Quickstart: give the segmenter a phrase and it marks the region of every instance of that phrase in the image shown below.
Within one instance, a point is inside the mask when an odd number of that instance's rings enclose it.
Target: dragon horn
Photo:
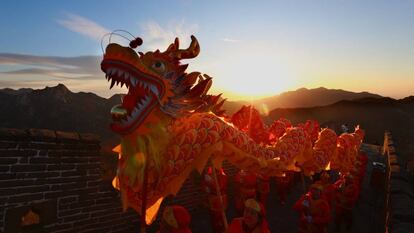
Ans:
[[[170,44],[166,51],[163,53],[169,54],[171,56],[174,52],[178,50],[179,46],[179,39],[177,38],[175,38],[174,43]]]
[[[187,59],[196,57],[199,53],[200,51],[200,47],[198,42],[196,38],[192,35],[191,38],[191,42],[190,46],[186,49],[185,50],[179,49],[179,41],[177,37],[174,42],[174,43],[170,45],[164,53],[166,53],[171,57],[172,57],[178,60],[183,59]]]

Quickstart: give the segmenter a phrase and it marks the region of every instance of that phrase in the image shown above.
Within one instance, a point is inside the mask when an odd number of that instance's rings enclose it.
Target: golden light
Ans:
[[[331,162],[329,162],[325,168],[326,171],[329,171],[331,169],[330,166]]]
[[[209,74],[213,77],[213,83],[212,90],[217,93],[222,92],[226,98],[233,100],[251,100],[273,96],[286,91],[296,89],[300,87],[295,68],[289,64],[287,60],[268,46],[261,44],[257,44],[253,45],[249,44],[241,44],[237,47],[228,48],[209,54],[214,60],[203,65],[203,63],[193,65],[194,68]]]

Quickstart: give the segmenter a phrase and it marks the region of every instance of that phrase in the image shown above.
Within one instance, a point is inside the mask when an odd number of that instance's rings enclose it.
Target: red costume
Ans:
[[[350,230],[352,223],[352,211],[358,199],[359,195],[359,184],[352,182],[352,176],[349,175],[339,180],[335,183],[336,191],[336,214],[335,221],[337,230],[341,230],[340,229],[342,222],[345,222],[347,230]]]
[[[161,224],[160,229],[157,233],[191,233],[191,231],[189,227],[191,221],[191,217],[187,210],[183,207],[178,205],[174,205],[172,206],[168,206],[164,209],[161,220]]]
[[[317,191],[313,190],[310,192],[302,196],[295,204],[293,208],[300,213],[300,217],[299,232],[308,233],[325,233],[327,230],[327,225],[329,224],[331,217],[331,212],[330,207],[327,201],[322,198],[315,196],[311,193],[318,192],[320,196],[322,191],[322,186],[316,184],[311,185],[311,189],[317,189]]]
[[[251,198],[256,199],[256,190],[257,178],[255,173],[251,173],[241,170],[235,175],[234,179],[236,188],[235,197],[235,206],[237,211],[240,217],[243,213],[244,207],[244,204],[246,200]]]
[[[315,184],[317,184],[321,186],[322,190],[322,198],[323,198],[327,201],[330,206],[332,206],[332,204],[335,199],[335,194],[336,190],[335,189],[335,185],[330,183],[330,178],[329,174],[326,171],[321,174],[320,180],[316,181]]]
[[[228,204],[227,191],[227,186],[228,182],[227,177],[222,168],[221,170],[216,170],[216,174],[221,196],[219,194],[216,188],[217,187],[214,178],[211,167],[209,167],[203,178],[201,185],[202,185],[202,190],[207,193],[208,205],[211,221],[214,232],[219,233],[224,232],[223,212],[227,209]]]
[[[267,222],[265,218],[265,211],[264,206],[260,203],[253,199],[248,199],[245,203],[245,211],[243,217],[233,219],[226,233],[270,233]],[[256,219],[252,221],[256,223],[251,227],[248,226],[248,222],[252,220],[252,212]]]
[[[287,193],[290,187],[291,181],[292,183],[292,177],[293,179],[292,173],[286,173],[286,175],[282,177],[276,177],[276,186],[277,192],[279,196],[280,203],[283,205],[286,203],[286,199]]]

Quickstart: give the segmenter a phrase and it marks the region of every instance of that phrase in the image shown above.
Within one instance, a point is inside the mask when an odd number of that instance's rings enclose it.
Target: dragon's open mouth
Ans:
[[[111,82],[110,89],[115,85],[123,87],[125,85],[128,89],[128,93],[123,98],[121,104],[115,106],[111,109],[111,113],[113,120],[111,127],[113,131],[124,134],[124,133],[128,133],[138,125],[142,124],[142,123],[157,103],[163,93],[163,84],[156,79],[126,64],[115,61],[103,61],[101,66],[106,75],[106,79]]]

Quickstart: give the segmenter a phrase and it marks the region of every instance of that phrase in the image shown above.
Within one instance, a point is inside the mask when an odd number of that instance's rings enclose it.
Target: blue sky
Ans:
[[[302,87],[312,88],[321,86],[356,91],[368,91],[397,98],[414,95],[414,1],[350,1],[346,0],[271,1],[194,1],[190,0],[166,1],[17,1],[2,0],[0,10],[0,27],[2,31],[0,39],[0,87],[28,87],[39,88],[63,83],[75,91],[89,91],[107,97],[116,92],[126,92],[118,89],[110,91],[99,69],[99,60],[101,56],[100,39],[103,33],[117,29],[125,29],[144,39],[142,50],[164,49],[177,35],[184,46],[188,45],[190,35],[195,34],[201,45],[201,54],[195,59],[191,60],[189,70],[198,70],[214,77],[213,92],[224,92],[225,96],[235,99],[259,98]]]

